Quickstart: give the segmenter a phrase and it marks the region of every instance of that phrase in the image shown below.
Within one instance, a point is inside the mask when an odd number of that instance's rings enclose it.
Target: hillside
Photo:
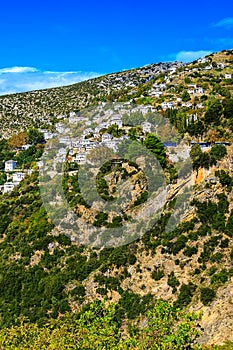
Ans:
[[[114,312],[110,314],[117,326],[113,329],[108,317],[102,321],[113,336],[112,349],[122,339],[122,349],[131,348],[140,349],[145,348],[143,329],[148,322],[148,314],[159,298],[165,301],[164,308],[169,308],[171,304],[185,313],[192,311],[200,316],[199,325],[202,329],[197,340],[201,346],[233,342],[233,161],[233,50],[213,54],[189,64],[173,63],[161,63],[109,75],[66,87],[5,96],[0,97],[0,113],[2,132],[0,155],[0,214],[0,247],[1,251],[0,272],[0,345],[7,349],[17,349],[14,333],[34,332],[33,341],[38,341],[36,334],[46,337],[46,323],[60,331],[64,325],[71,342],[74,331],[71,325],[72,318],[86,313],[96,300],[105,300],[107,307],[115,303]],[[68,349],[59,342],[55,332],[50,342]],[[82,325],[76,320],[77,334],[82,337]],[[94,332],[98,332],[99,324],[94,322]],[[98,311],[101,317],[105,317],[104,311]],[[147,348],[153,346],[150,339]],[[7,346],[7,339],[13,339]],[[24,348],[29,346],[30,338]]]
[[[3,134],[21,129],[27,128],[32,125],[37,126],[48,126],[55,123],[61,117],[67,117],[70,112],[77,111],[83,108],[101,101],[113,101],[122,97],[125,99],[125,96],[135,89],[140,91],[140,86],[146,84],[146,82],[173,67],[179,67],[183,64],[164,63],[166,64],[155,64],[142,68],[111,74],[72,85],[64,87],[55,88],[11,95],[4,96],[0,96],[0,117]]]

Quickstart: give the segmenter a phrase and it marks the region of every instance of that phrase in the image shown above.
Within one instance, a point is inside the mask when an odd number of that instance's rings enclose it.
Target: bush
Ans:
[[[177,290],[177,286],[181,285],[180,284],[179,280],[176,277],[173,271],[168,275],[168,285],[172,287],[172,291],[174,294]]]
[[[137,198],[133,204],[133,206],[137,206],[141,204],[146,202],[148,197],[148,191],[143,191],[145,192],[142,192],[140,196]]]
[[[182,235],[177,238],[176,242],[172,243],[169,244],[169,251],[174,255],[178,254],[178,252],[184,248],[185,248],[186,243],[188,239],[188,238],[189,237]]]
[[[164,277],[164,271],[159,269],[154,271],[153,271],[151,275],[154,280],[157,281]]]
[[[103,212],[98,213],[95,217],[95,220],[93,224],[94,226],[99,227],[107,225],[108,214]]]
[[[205,288],[201,288],[201,294],[200,299],[204,306],[205,304],[205,306],[211,303],[215,297],[216,295],[215,291],[212,289],[207,287]]]
[[[215,172],[215,176],[217,176],[218,177],[220,182],[222,186],[226,186],[231,187],[233,183],[231,176],[225,171],[223,170],[219,170]]]
[[[190,283],[188,285],[184,284],[183,283],[180,289],[180,292],[176,302],[174,304],[175,307],[183,308],[183,307],[188,305],[191,302],[193,294],[196,288],[196,287],[194,284]]]
[[[217,160],[221,160],[227,153],[227,151],[225,146],[220,144],[216,144],[211,148],[210,155],[211,163],[214,164],[215,164]]]
[[[222,270],[218,273],[214,274],[211,279],[211,284],[223,284],[227,282],[228,280],[228,272],[224,269]]]
[[[187,246],[184,251],[183,254],[188,257],[190,257],[195,254],[197,254],[198,250],[198,248],[194,246],[193,247]]]

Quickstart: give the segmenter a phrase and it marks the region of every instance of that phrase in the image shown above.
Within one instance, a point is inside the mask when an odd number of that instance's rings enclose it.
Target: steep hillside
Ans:
[[[190,311],[201,314],[199,324],[203,328],[197,341],[201,344],[221,344],[226,341],[233,341],[233,150],[233,100],[232,96],[233,66],[233,51],[222,51],[186,65],[176,63],[152,65],[138,69],[109,75],[67,87],[0,97],[1,126],[4,137],[0,141],[0,211],[1,215],[0,230],[0,311],[0,340],[14,337],[14,333],[26,332],[25,328],[17,328],[23,316],[36,327],[42,327],[48,322],[61,331],[60,316],[67,314],[63,324],[70,330],[71,313],[87,312],[95,299],[105,300],[107,305],[116,304],[113,314],[121,333],[120,339],[140,335],[121,346],[142,349],[144,336],[140,332],[148,321],[148,313],[160,298],[185,312]],[[76,222],[82,222],[82,231],[73,236],[70,211],[74,213]],[[129,238],[126,234],[131,223],[134,230]],[[159,191],[161,187],[166,189],[165,201]],[[118,340],[116,330],[110,329],[114,334],[114,347]],[[11,160],[12,169],[6,169],[6,160]],[[5,329],[13,325],[13,336]],[[46,327],[41,329],[41,336],[45,337]],[[107,234],[112,230],[115,234],[114,239]],[[152,215],[158,209],[157,221]],[[157,161],[161,168],[152,168]],[[81,333],[79,322],[76,330]],[[83,109],[95,105],[95,109]],[[122,207],[118,211],[114,203]],[[125,241],[119,245],[122,236]],[[17,176],[22,178],[14,183]],[[8,344],[3,340],[3,348]],[[64,200],[70,205],[64,206]],[[185,202],[190,202],[182,209]]]
[[[153,64],[149,66],[119,73],[110,74],[105,76],[68,86],[11,95],[4,96],[0,96],[0,118],[3,134],[7,136],[13,131],[18,131],[19,127],[22,130],[31,126],[48,126],[55,123],[61,117],[68,117],[69,113],[75,111],[79,110],[92,104],[96,104],[100,101],[113,101],[121,97],[125,98],[133,89],[140,90],[140,87],[145,85],[149,81],[160,74],[166,72],[169,68],[182,66],[182,64],[166,63],[164,64]]]

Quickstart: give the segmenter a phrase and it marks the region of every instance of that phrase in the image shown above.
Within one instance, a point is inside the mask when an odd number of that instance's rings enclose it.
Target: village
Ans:
[[[100,92],[103,88],[105,92],[111,94],[111,90],[120,91],[124,87],[128,93],[129,100],[110,102],[111,108],[107,102],[99,102],[95,108],[94,116],[80,114],[79,110],[74,110],[68,113],[59,111],[55,118],[56,123],[52,123],[48,115],[38,117],[37,108],[33,117],[35,122],[38,122],[38,131],[43,134],[46,144],[55,139],[59,140],[60,146],[54,161],[54,168],[57,164],[68,160],[79,165],[86,164],[89,160],[89,153],[101,146],[107,147],[114,152],[117,152],[119,143],[129,139],[130,126],[124,123],[124,116],[131,113],[139,113],[142,117],[139,122],[134,125],[140,127],[143,135],[147,133],[156,132],[156,126],[153,120],[148,121],[146,116],[151,113],[159,113],[166,117],[167,111],[177,110],[185,113],[184,122],[187,126],[200,120],[206,109],[206,99],[210,92],[208,73],[211,69],[217,72],[219,81],[227,82],[232,81],[232,75],[229,64],[225,61],[213,62],[211,57],[207,56],[199,59],[191,65],[185,64],[179,62],[154,64],[130,71],[108,75],[100,79],[96,79],[96,87]],[[21,169],[13,159],[6,159],[4,171],[6,176],[6,181],[0,185],[0,192],[5,193],[11,192],[22,180],[26,175],[31,173],[33,169]],[[189,138],[189,151],[194,144],[198,143],[203,151],[209,151],[213,144],[222,144],[227,147],[231,143],[224,139],[208,141],[198,138]],[[67,128],[67,121],[69,126],[80,125],[81,134],[73,137]],[[4,118],[7,114],[7,107],[10,103],[7,96],[3,101],[0,117]],[[167,149],[176,147],[176,141],[167,139],[162,141]],[[20,123],[24,126],[22,114],[19,110],[20,102],[15,113],[15,122],[20,116]],[[148,88],[138,97],[138,86],[143,83]],[[21,147],[20,153],[26,150],[32,145],[26,144]],[[170,153],[170,160],[175,161],[177,157]],[[27,107],[27,115],[32,116]],[[189,79],[195,76],[204,78]],[[143,100],[140,105],[136,99]],[[39,159],[37,164],[40,168],[41,163]],[[51,93],[57,91],[52,88]],[[189,156],[186,149],[186,158]],[[181,81],[185,82],[181,87]],[[115,128],[116,132],[112,132]]]
[[[101,104],[95,108],[95,114],[92,119],[86,116],[81,116],[74,112],[70,112],[68,121],[68,125],[74,127],[76,124],[81,122],[83,126],[81,134],[79,138],[74,138],[69,135],[70,129],[67,124],[60,121],[56,124],[56,132],[52,133],[44,129],[37,130],[42,133],[47,144],[55,139],[59,140],[59,149],[53,161],[54,169],[56,169],[57,164],[68,161],[75,164],[82,165],[90,162],[88,156],[91,152],[99,147],[106,147],[114,152],[118,152],[118,145],[123,141],[129,139],[128,131],[130,130],[131,126],[124,125],[124,116],[131,113],[139,113],[141,120],[144,119],[140,124],[135,126],[140,128],[143,136],[138,139],[142,139],[148,133],[155,132],[157,126],[147,120],[147,114],[157,113],[156,109],[150,106],[135,106],[131,107],[129,103],[115,103],[110,109],[106,109],[106,103]],[[31,174],[33,170],[29,169],[22,170],[18,168],[15,160],[10,159],[6,161],[4,170],[7,175],[7,180],[4,184],[0,186],[0,190],[3,194],[11,192],[26,176]],[[178,152],[186,160],[189,156],[189,152],[194,144],[199,144],[202,151],[209,151],[214,144],[221,144],[225,146],[230,146],[230,142],[225,141],[211,142],[203,142],[191,141],[188,147],[180,148]],[[163,142],[168,154],[170,149],[175,149],[177,145],[176,142],[168,141]],[[116,131],[123,131],[123,135],[116,137],[106,131],[112,127]],[[173,151],[168,155],[170,160],[174,162],[178,160],[177,154]],[[27,150],[32,145],[28,144],[21,147],[21,151]],[[39,168],[43,165],[40,160],[36,163]],[[89,126],[94,123],[96,125],[93,129]]]

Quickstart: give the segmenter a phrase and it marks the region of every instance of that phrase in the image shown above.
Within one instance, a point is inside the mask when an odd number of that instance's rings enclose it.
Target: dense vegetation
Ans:
[[[51,321],[46,327],[39,328],[37,324],[27,324],[22,318],[20,326],[0,331],[0,346],[4,346],[4,349],[52,349],[91,349],[95,350],[102,349],[139,349],[156,349],[160,350],[165,349],[199,349],[195,342],[200,331],[197,322],[197,316],[190,314],[186,315],[163,301],[157,301],[156,305],[153,307],[146,317],[144,328],[139,328],[133,327],[127,330],[128,334],[121,328],[116,319],[116,310],[113,304],[106,308],[103,303],[95,302],[90,305],[88,309],[80,314],[67,314],[60,319]]]

